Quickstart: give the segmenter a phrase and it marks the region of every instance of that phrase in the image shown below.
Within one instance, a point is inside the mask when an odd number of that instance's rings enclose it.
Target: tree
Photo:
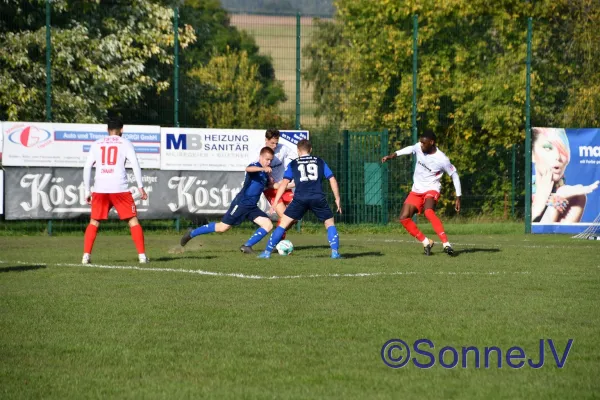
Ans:
[[[91,0],[57,0],[52,2],[52,108],[53,120],[64,122],[98,122],[104,119],[111,109],[126,108],[136,105],[145,91],[160,93],[169,87],[169,81],[155,68],[146,68],[151,62],[158,66],[171,65],[173,40],[172,21],[173,13],[171,9],[147,0],[133,0],[128,2],[107,4]],[[10,16],[12,23],[10,27],[6,21],[0,25],[0,46],[3,50],[0,54],[0,119],[19,120],[45,120],[45,2],[41,0],[11,0],[2,5],[2,16]],[[183,26],[179,34],[183,49],[195,41],[195,35],[190,26]]]

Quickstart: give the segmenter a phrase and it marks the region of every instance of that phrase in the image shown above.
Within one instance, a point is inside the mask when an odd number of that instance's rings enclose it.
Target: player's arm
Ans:
[[[460,212],[461,202],[461,198],[462,192],[460,179],[455,167],[448,161],[444,168],[445,171],[452,179],[456,194],[455,206],[455,210],[457,213]]]
[[[141,200],[147,200],[148,196],[143,186],[141,169],[135,151],[133,144],[129,143],[127,147],[127,152],[126,157],[131,164],[141,196]]]
[[[410,146],[408,146],[382,158],[381,162],[384,163],[387,161],[395,158],[402,155],[409,155],[414,153],[414,145]]]
[[[286,169],[284,173],[283,179],[279,182],[279,187],[278,187],[276,196],[273,202],[274,206],[278,204],[285,191],[287,186],[293,178],[292,164],[290,163]]]
[[[266,167],[251,165],[250,165],[244,170],[248,173],[262,172],[263,171],[267,173],[271,173],[271,169],[270,167]]]
[[[337,181],[333,173],[326,163],[324,163],[324,174],[325,176],[329,181],[332,191],[334,195],[335,201],[337,208],[337,212],[341,214],[342,214],[341,201],[339,191],[339,186]]]
[[[94,145],[92,144],[89,149],[88,156],[84,165],[83,176],[84,179],[85,197],[87,203],[91,205],[91,194],[90,190],[91,172],[92,168],[95,163],[95,158],[93,148],[94,150]]]

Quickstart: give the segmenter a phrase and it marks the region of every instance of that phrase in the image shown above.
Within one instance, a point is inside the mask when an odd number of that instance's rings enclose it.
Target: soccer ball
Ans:
[[[277,244],[276,248],[278,252],[281,256],[286,256],[292,253],[294,249],[294,247],[291,241],[287,240],[282,240]]]

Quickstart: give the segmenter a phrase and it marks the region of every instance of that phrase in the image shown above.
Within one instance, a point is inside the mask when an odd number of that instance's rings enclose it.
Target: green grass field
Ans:
[[[262,261],[237,251],[250,233],[248,229],[196,238],[182,252],[177,234],[147,234],[149,265],[138,265],[130,237],[98,234],[91,267],[80,266],[82,241],[81,236],[0,236],[0,396],[4,398],[312,398],[479,398],[595,398],[600,390],[600,310],[600,242],[576,240],[563,236],[525,236],[516,232],[518,225],[482,224],[478,227],[446,226],[459,256],[450,259],[436,246],[432,257],[423,257],[420,245],[399,229],[387,229],[382,233],[341,230],[342,260],[330,260],[325,233],[290,233],[296,248],[292,255]],[[473,355],[465,368],[444,369],[438,362],[430,369],[418,369],[412,362],[400,369],[388,368],[381,359],[382,344],[395,337],[410,343],[425,337],[435,343],[434,355],[441,347],[497,346],[504,351],[519,345],[536,363],[539,359],[539,339],[553,339],[560,358],[569,339],[575,339],[563,369],[558,368],[548,345],[543,368],[510,369],[504,358],[500,369],[492,355],[492,368],[475,368]],[[429,359],[413,354],[422,363]]]

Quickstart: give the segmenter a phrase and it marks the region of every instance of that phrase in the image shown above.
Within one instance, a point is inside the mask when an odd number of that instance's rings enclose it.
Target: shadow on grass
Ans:
[[[0,269],[0,273],[7,272],[20,272],[34,270],[47,268],[46,267],[45,265],[21,265],[19,266],[5,267],[1,267]]]
[[[183,256],[165,256],[156,258],[152,258],[150,259],[150,263],[157,262],[165,262],[181,260],[189,260],[193,259],[198,260],[207,260],[217,258],[217,256],[210,255],[198,256],[185,256],[181,255]]]
[[[469,249],[455,250],[455,256],[459,256],[458,255],[471,253],[484,252],[493,253],[502,251],[498,248],[467,248]]]
[[[372,257],[376,256],[379,257],[384,255],[384,254],[378,251],[371,251],[373,252],[351,253],[347,253],[341,252],[342,258],[343,259],[350,259],[364,257]],[[330,255],[315,255],[311,256],[307,256],[307,257],[312,258],[330,258]],[[329,248],[328,245],[327,248]]]

